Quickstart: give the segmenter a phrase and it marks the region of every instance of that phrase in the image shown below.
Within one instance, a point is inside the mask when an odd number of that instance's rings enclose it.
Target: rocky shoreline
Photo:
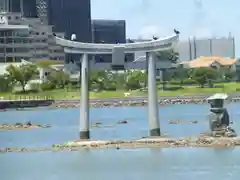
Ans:
[[[52,127],[49,125],[45,125],[33,124],[29,121],[25,123],[24,123],[6,124],[8,123],[2,124],[0,124],[0,131],[4,131],[17,130],[28,130],[38,128],[48,128]]]
[[[229,138],[225,137],[219,137],[219,138],[207,136],[202,136],[198,137],[192,137],[180,138],[178,139],[165,137],[157,138],[144,138],[137,140],[117,140],[113,141],[109,140],[105,141],[79,141],[79,140],[66,143],[67,144],[57,144],[47,148],[0,148],[0,153],[23,152],[21,153],[32,152],[36,152],[49,151],[53,152],[76,151],[80,151],[86,149],[108,149],[106,148],[115,149],[125,149],[148,148],[172,148],[191,147],[195,147],[202,148],[200,147],[217,148],[228,148],[240,146],[240,137]]]
[[[90,107],[95,108],[104,108],[113,107],[132,106],[132,107],[139,106],[147,106],[148,102],[149,101],[145,99],[129,100],[123,99],[125,100],[117,99],[119,100],[106,101],[102,100],[96,101],[90,101]],[[173,99],[172,98],[168,99],[161,99],[158,101],[159,105],[181,104],[202,104],[207,103],[206,98],[202,99],[192,99],[188,98],[184,99],[177,98]],[[49,107],[54,108],[75,108],[80,107],[80,101],[73,101],[69,102],[59,101],[60,102],[56,102],[49,106]],[[240,98],[234,98],[230,100],[232,101],[230,102],[240,102]]]

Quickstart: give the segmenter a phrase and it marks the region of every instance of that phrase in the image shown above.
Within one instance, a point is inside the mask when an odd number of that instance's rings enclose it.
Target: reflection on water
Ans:
[[[177,148],[179,149],[157,149],[151,150],[147,149],[127,150],[95,150],[79,152],[48,153],[46,152],[41,153],[15,154],[14,153],[10,154],[0,155],[0,166],[1,180],[43,180],[67,180],[65,179],[76,180],[84,179],[91,180],[108,180],[112,179],[119,180],[142,180],[151,179],[155,180],[163,178],[170,180],[192,179],[199,180],[239,180],[240,170],[240,149],[229,150],[227,149],[223,150],[215,149]]]
[[[77,152],[49,153],[51,152],[29,153],[16,153],[0,154],[0,180],[64,180],[62,179],[77,180],[83,179],[92,180],[106,180],[110,179],[121,180],[131,180],[162,179],[184,180],[191,179],[200,180],[204,179],[208,180],[222,180],[229,179],[238,180],[240,175],[240,149],[236,148],[232,149],[179,148],[175,149],[139,149],[117,150],[93,150]],[[29,131],[16,131],[0,132],[0,147],[40,147],[49,146],[55,143],[60,143],[78,138],[79,120],[79,109],[63,109],[47,110],[41,109],[37,111],[9,111],[0,113],[0,123],[8,122],[6,123],[24,122],[30,120],[34,123],[41,124],[51,124],[53,127],[49,129],[37,129]],[[122,119],[128,120],[129,124],[121,124],[117,125],[112,128],[94,128],[91,133],[93,139],[132,139],[148,135],[147,107],[122,107],[119,108],[91,109],[91,122],[101,121],[106,125],[111,125]],[[175,137],[197,135],[202,132],[208,131],[208,122],[206,118],[208,111],[208,105],[169,105],[160,107],[161,128],[163,132]],[[240,126],[238,121],[237,123],[239,104],[238,103],[228,104],[228,109],[236,131],[240,133]],[[168,124],[168,120],[198,120],[199,124],[194,124],[176,125]]]

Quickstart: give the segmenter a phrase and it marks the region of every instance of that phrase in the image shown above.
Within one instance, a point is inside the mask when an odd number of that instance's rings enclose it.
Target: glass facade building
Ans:
[[[44,6],[47,7],[47,15],[48,23],[53,26],[53,31],[56,32],[64,32],[67,39],[70,39],[72,34],[76,34],[77,41],[86,42],[92,42],[91,25],[91,13],[90,0],[47,0],[47,5]]]
[[[91,7],[90,0],[37,0],[37,7],[38,17],[49,24],[53,26],[53,32],[64,32],[65,38],[70,39],[72,34],[76,34],[76,41],[87,42],[92,42],[91,21]],[[73,55],[66,54],[66,61],[68,62],[72,60],[79,61],[81,55],[77,55],[71,54]]]
[[[0,7],[1,11],[8,12],[14,12],[18,13],[21,12],[24,17],[35,17],[37,16],[36,1],[37,0],[0,0]]]
[[[93,42],[96,43],[106,43],[113,44],[122,43],[126,43],[126,25],[125,20],[92,20],[92,28]],[[112,61],[112,56],[111,54],[107,54],[105,55],[96,55],[95,58],[95,62],[98,63],[111,63]],[[125,57],[125,61],[133,61],[134,55],[132,54],[126,54]]]
[[[21,4],[23,16],[26,17],[37,17],[36,1],[37,0],[19,0],[17,1],[21,1],[22,4]],[[13,0],[16,1],[18,0]]]
[[[8,8],[9,8],[8,11],[11,12],[21,12],[21,0],[8,0],[8,5],[9,3]]]

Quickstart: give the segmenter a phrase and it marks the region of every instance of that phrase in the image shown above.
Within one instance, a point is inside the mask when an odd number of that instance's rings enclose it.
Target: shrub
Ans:
[[[184,80],[183,81],[183,85],[196,85],[197,83],[195,80],[191,79],[186,79]]]
[[[33,83],[29,84],[29,89],[26,91],[39,91],[40,89],[40,84],[38,83]]]
[[[176,91],[184,88],[180,86],[176,86],[174,87],[165,87],[164,90],[167,91]]]
[[[21,95],[28,94],[38,93],[39,91],[35,89],[29,89],[31,90],[19,91],[13,91],[14,95],[15,94]]]
[[[180,85],[181,83],[181,81],[177,80],[171,80],[169,83],[169,84],[174,85]]]
[[[49,83],[42,83],[40,86],[41,90],[45,91],[46,90],[51,90],[55,89],[55,85],[53,83],[47,82]]]

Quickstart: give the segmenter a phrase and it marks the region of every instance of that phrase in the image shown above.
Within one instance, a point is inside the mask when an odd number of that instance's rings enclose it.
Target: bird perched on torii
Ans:
[[[178,30],[174,29],[174,33],[177,35],[181,34],[180,33]]]

